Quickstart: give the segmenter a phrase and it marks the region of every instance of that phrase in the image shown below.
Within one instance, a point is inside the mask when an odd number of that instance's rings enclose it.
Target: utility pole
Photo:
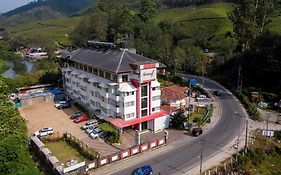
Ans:
[[[200,161],[200,175],[202,174],[202,170],[203,156],[203,151],[205,143],[205,140],[203,139],[199,141],[201,141],[201,148]]]
[[[237,88],[237,92],[241,92],[242,90],[242,77],[241,72],[242,68],[240,64],[239,66],[238,75]]]
[[[245,150],[247,150],[248,142],[248,120],[246,120],[246,132],[245,145]]]
[[[191,124],[190,117],[191,116],[190,114],[191,110],[190,112],[191,102],[191,98],[192,92],[191,85],[191,81],[189,81],[189,98],[188,111],[188,123]]]
[[[240,131],[241,121],[239,121],[238,135],[237,138],[237,143],[236,147],[237,145],[236,150],[236,161],[238,161],[239,145],[240,139]],[[240,115],[237,116],[240,117]]]
[[[268,111],[267,115],[267,119],[266,123],[267,121],[266,126],[266,137],[268,134],[268,127],[269,123],[270,113]]]

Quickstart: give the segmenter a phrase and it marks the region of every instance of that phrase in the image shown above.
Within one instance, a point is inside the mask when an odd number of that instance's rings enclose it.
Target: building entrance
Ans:
[[[147,120],[146,122],[142,122],[141,125],[141,131],[147,130],[148,129],[148,125]]]

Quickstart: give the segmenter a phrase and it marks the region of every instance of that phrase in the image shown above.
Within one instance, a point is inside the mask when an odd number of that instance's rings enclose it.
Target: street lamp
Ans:
[[[200,159],[200,175],[202,174],[202,170],[203,156],[203,151],[205,143],[205,140],[203,139],[200,140],[201,144],[201,148]]]
[[[189,98],[188,111],[188,123],[191,124],[190,117],[190,116],[191,108],[190,110],[191,106],[190,108],[191,103],[192,89],[192,84],[193,86],[198,82],[194,79],[190,79],[188,80],[189,86],[188,94]]]

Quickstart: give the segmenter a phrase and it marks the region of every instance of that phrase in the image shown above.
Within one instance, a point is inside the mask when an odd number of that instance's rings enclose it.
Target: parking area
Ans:
[[[39,104],[30,105],[20,108],[19,109],[22,117],[26,120],[28,132],[29,135],[33,134],[34,132],[46,127],[52,127],[54,130],[54,134],[62,134],[68,132],[89,146],[94,148],[103,156],[109,155],[114,153],[118,151],[118,149],[106,143],[101,139],[91,139],[84,131],[79,128],[87,122],[75,123],[69,119],[70,115],[78,111],[75,107],[70,108],[66,108],[62,110],[59,110],[54,107],[54,103],[41,103]]]
[[[52,127],[54,130],[54,134],[62,134],[68,132],[80,140],[85,144],[96,149],[102,156],[112,155],[120,150],[125,150],[135,145],[135,131],[131,129],[124,131],[120,136],[121,140],[121,144],[116,144],[110,145],[105,142],[101,139],[91,139],[80,127],[87,122],[75,123],[68,117],[78,111],[75,107],[67,108],[59,110],[54,107],[55,104],[50,102],[51,103],[43,103],[31,105],[26,106],[19,108],[21,115],[26,121],[27,125],[28,133],[30,135],[39,130],[46,127]],[[164,131],[156,133],[150,131],[141,134],[141,143],[145,143],[151,141],[164,137]],[[169,135],[169,143],[177,140],[183,137],[187,137],[186,131],[180,131],[176,130],[168,129]]]

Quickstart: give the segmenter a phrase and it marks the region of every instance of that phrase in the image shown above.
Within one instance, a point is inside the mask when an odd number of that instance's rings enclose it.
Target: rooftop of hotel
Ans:
[[[134,71],[134,66],[133,68],[132,64],[138,64],[136,65],[145,64],[152,64],[159,63],[159,67],[165,67],[165,65],[157,61],[138,54],[130,52],[130,50],[126,49],[110,49],[92,48],[86,47],[88,48],[81,48],[76,50],[72,52],[68,55],[68,59],[73,61],[79,63],[97,68],[98,68],[112,72],[117,73],[129,72]]]

